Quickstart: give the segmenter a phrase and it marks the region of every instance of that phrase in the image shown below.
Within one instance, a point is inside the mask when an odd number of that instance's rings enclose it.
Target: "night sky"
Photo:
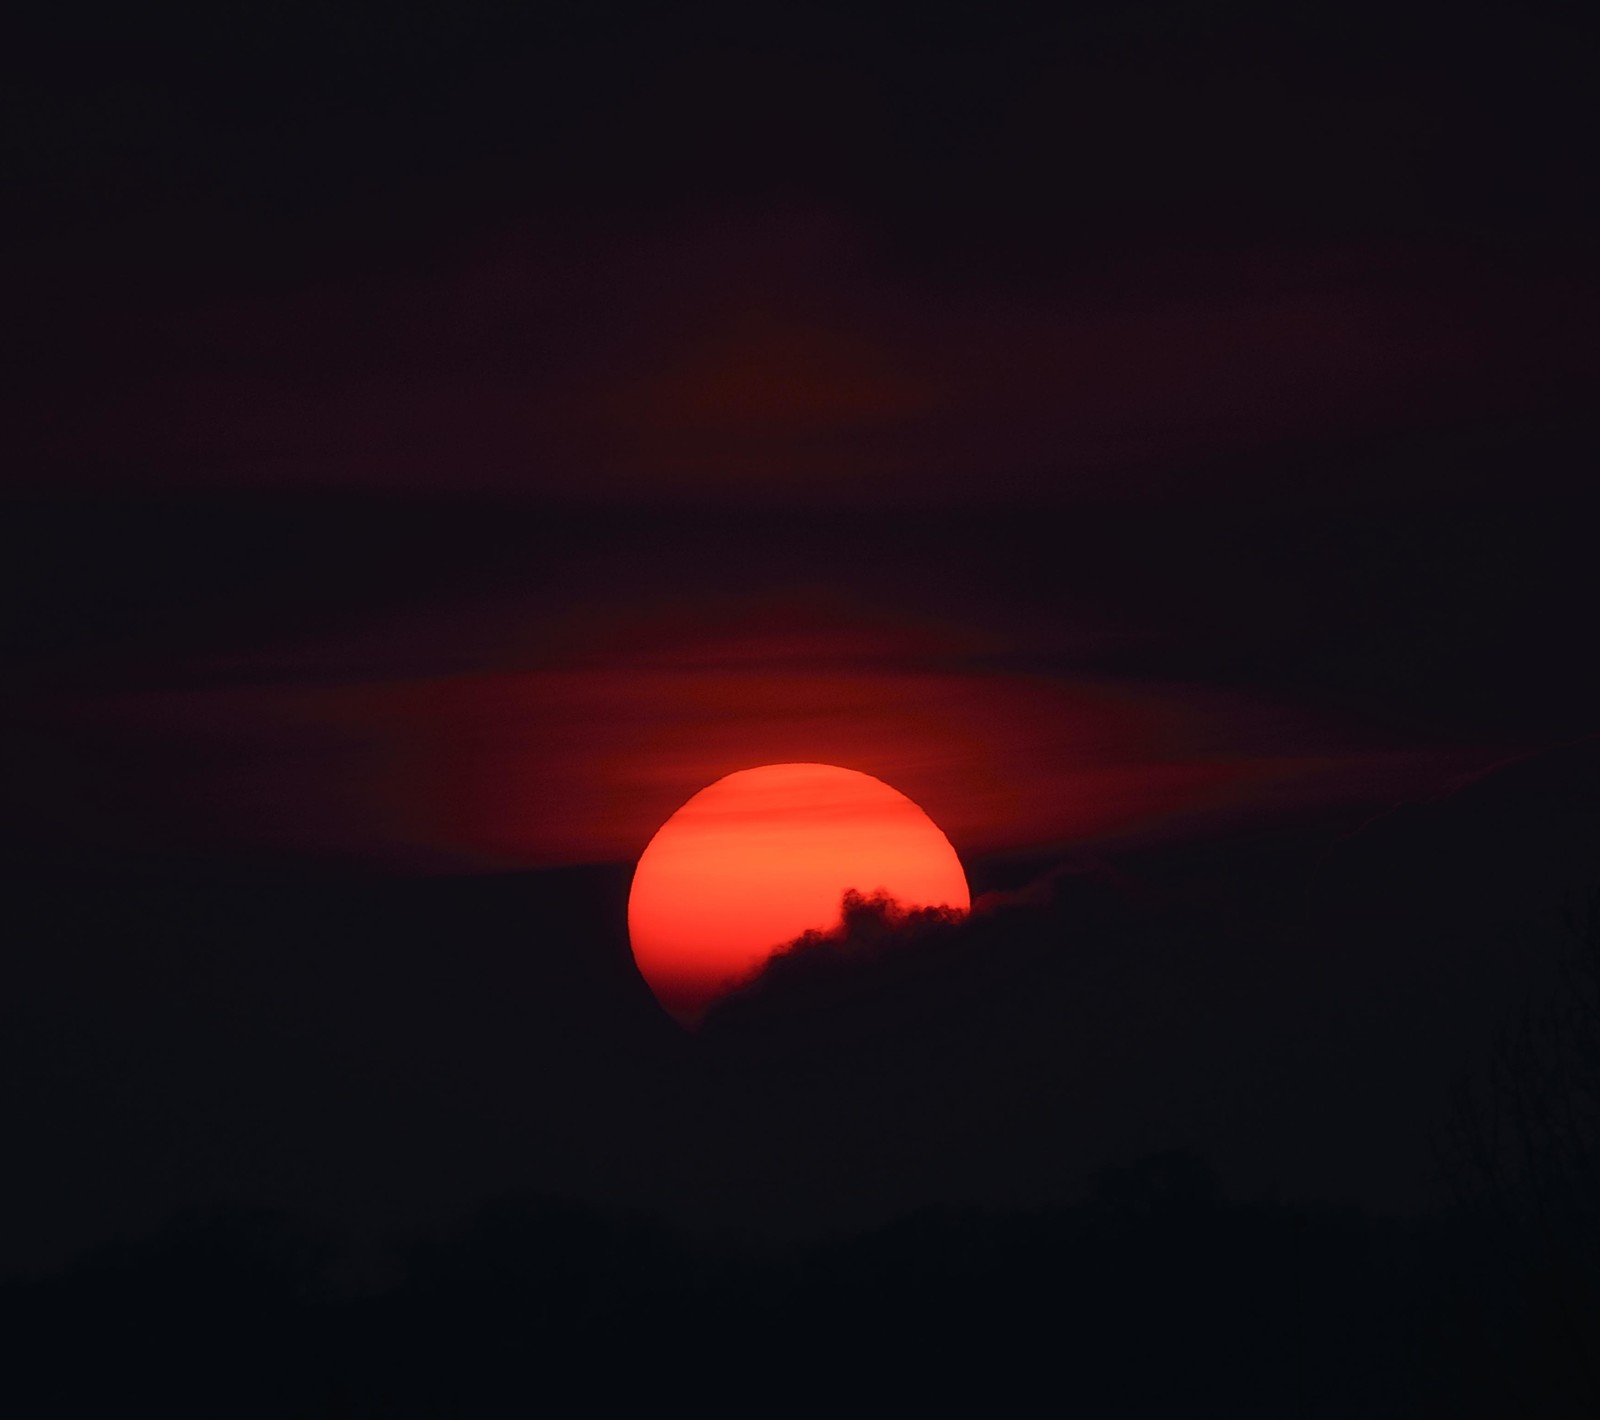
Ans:
[[[1600,584],[1596,578],[1594,19],[1582,6],[1461,7],[1444,23],[1399,4],[1097,3],[1073,7],[511,4],[420,12],[342,3],[35,9],[5,39],[3,286],[4,959],[0,1269],[41,1269],[200,1205],[264,1205],[364,1237],[453,1223],[490,1199],[526,1194],[771,1239],[871,1226],[930,1205],[1015,1210],[1068,1202],[1101,1170],[1169,1149],[1205,1158],[1231,1198],[1285,1198],[1408,1215],[1434,1206],[1430,1135],[1512,1004],[1544,989],[1563,914],[1600,876]],[[910,795],[952,839],[978,900],[967,923],[770,975],[688,1034],[662,1012],[631,965],[624,918],[631,865],[671,811],[721,774],[791,760],[865,770]]]

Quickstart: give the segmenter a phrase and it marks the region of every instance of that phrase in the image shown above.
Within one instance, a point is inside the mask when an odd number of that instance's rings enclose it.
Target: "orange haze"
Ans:
[[[837,923],[845,891],[884,891],[906,906],[969,908],[969,889],[960,861],[944,834],[913,801],[868,774],[821,764],[774,764],[730,774],[693,796],[657,832],[638,861],[629,901],[629,932],[637,965],[662,1004],[681,1021],[692,1022],[721,993],[753,975],[776,949],[811,929],[824,930]]]

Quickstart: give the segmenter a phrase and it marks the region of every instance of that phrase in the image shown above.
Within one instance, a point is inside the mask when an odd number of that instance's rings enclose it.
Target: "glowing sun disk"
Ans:
[[[778,764],[732,773],[699,792],[670,817],[647,846],[636,867],[628,907],[629,934],[637,966],[663,1005],[682,1021],[693,1022],[716,997],[757,971],[774,950],[810,930],[825,930],[838,923],[843,893],[884,891],[906,906],[969,908],[966,877],[952,846],[931,819],[910,799],[871,775],[823,764]]]

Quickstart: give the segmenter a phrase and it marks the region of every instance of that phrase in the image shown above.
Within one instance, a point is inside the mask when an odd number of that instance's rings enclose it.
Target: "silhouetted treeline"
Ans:
[[[1512,1006],[1480,1070],[1462,1080],[1440,1137],[1440,1159],[1460,1209],[1495,1241],[1500,1284],[1516,1291],[1520,1304],[1539,1319],[1566,1367],[1580,1379],[1591,1413],[1600,1413],[1600,890],[1590,892],[1582,909],[1567,913],[1569,940],[1556,963],[1554,991]]]
[[[141,1243],[100,1249],[58,1275],[5,1286],[6,1412],[29,1416],[149,1413],[245,1416],[487,1416],[673,1399],[697,1410],[957,1406],[968,1413],[1039,1409],[1099,1415],[1329,1416],[1555,1416],[1585,1414],[1581,1380],[1527,1294],[1507,1285],[1504,1253],[1471,1216],[1403,1222],[1344,1211],[1223,1200],[1203,1162],[1167,1153],[1101,1175],[1080,1203],[1027,1214],[919,1213],[872,1232],[780,1252],[753,1253],[547,1200],[502,1200],[452,1234],[396,1241],[381,1285],[352,1279],[348,1258],[309,1228],[277,1215],[244,1211],[188,1216]]]

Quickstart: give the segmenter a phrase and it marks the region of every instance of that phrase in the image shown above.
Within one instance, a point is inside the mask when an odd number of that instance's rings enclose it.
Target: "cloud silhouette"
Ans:
[[[780,949],[762,966],[755,981],[770,986],[802,979],[808,974],[823,974],[850,971],[883,959],[889,953],[924,945],[954,929],[967,915],[962,910],[945,907],[907,907],[880,888],[869,895],[852,888],[842,894],[839,924],[825,931],[809,930]]]
[[[882,890],[866,893],[851,888],[842,895],[838,922],[827,930],[811,930],[779,948],[746,981],[712,1006],[701,1028],[702,1034],[738,1033],[760,1021],[766,1030],[782,1020],[811,1017],[821,1010],[852,1010],[873,999],[966,990],[959,982],[987,992],[989,979],[1023,958],[1055,952],[1065,938],[1126,907],[1129,884],[1093,864],[1058,863],[1015,889],[985,892],[976,898],[971,913],[945,907],[908,906]]]

